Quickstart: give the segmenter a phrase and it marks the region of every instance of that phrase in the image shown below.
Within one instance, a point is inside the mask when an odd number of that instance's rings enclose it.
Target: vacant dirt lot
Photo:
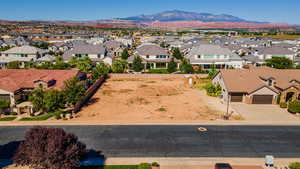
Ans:
[[[219,118],[221,113],[219,110],[215,110],[215,106],[210,106],[205,102],[207,99],[199,89],[193,89],[186,87],[184,78],[177,76],[165,78],[126,78],[117,76],[109,79],[107,81],[98,91],[91,100],[89,105],[83,108],[74,120],[91,121],[140,121],[155,121],[178,120],[182,121],[195,120],[213,120]]]

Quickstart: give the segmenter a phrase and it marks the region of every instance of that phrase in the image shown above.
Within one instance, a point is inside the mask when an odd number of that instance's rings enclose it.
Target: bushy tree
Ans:
[[[300,100],[293,100],[289,102],[288,105],[288,111],[292,113],[300,113]]]
[[[179,48],[174,48],[172,52],[172,56],[177,59],[180,60],[184,59],[183,58],[182,54]]]
[[[54,111],[61,109],[59,108],[64,108],[65,101],[64,96],[62,92],[57,90],[49,90],[45,92],[44,97],[44,103],[45,111],[50,112],[56,112]]]
[[[65,62],[64,61],[62,56],[56,56],[55,63],[56,64],[52,65],[52,69],[64,70],[69,69],[70,69],[71,66],[67,63]]]
[[[66,102],[68,104],[74,105],[84,97],[85,93],[85,87],[84,83],[79,80],[79,79],[75,77],[73,78],[68,80],[64,82],[64,87],[63,91],[65,96]]]
[[[300,64],[298,64],[294,67],[297,69],[300,69]]]
[[[295,163],[290,163],[289,165],[289,169],[300,169],[300,163],[298,162],[293,162]]]
[[[218,84],[208,83],[208,84],[204,86],[205,91],[206,89],[207,95],[215,97],[219,96],[222,92],[222,89],[220,85]]]
[[[10,101],[6,99],[0,98],[0,116],[2,112],[3,113],[4,110],[10,107]]]
[[[96,65],[96,66],[92,71],[92,75],[93,81],[97,80],[98,79],[102,76],[104,76],[108,75],[108,74],[110,70],[110,66],[102,62],[101,62]]]
[[[180,65],[180,71],[184,73],[193,73],[194,71],[192,66],[187,59],[183,59],[182,63]]]
[[[177,68],[177,64],[174,60],[174,58],[172,58],[170,62],[168,64],[168,68],[167,69],[169,73],[171,73],[176,72]]]
[[[6,66],[7,69],[20,69],[20,62],[18,61],[12,61],[14,62],[9,62]]]
[[[140,56],[136,56],[133,61],[132,66],[132,67],[134,71],[139,72],[143,70],[144,68],[144,64],[143,66],[142,60]]]
[[[292,69],[293,67],[293,61],[288,58],[284,57],[274,57],[270,59],[267,59],[266,61],[266,65],[273,68],[280,69]]]
[[[112,72],[115,73],[124,73],[124,72],[127,67],[127,61],[125,60],[116,60],[112,65]]]
[[[92,62],[90,58],[86,56],[85,57],[78,59],[76,63],[76,68],[80,70],[82,72],[86,73],[90,73],[90,72],[92,69]]]
[[[34,107],[35,111],[44,111],[45,109],[44,104],[45,106],[44,99],[45,93],[43,89],[40,87],[34,90],[33,91],[30,96],[29,99],[29,100],[33,105],[33,109]]]
[[[131,57],[130,56],[128,52],[128,50],[129,49],[125,48],[122,53],[121,56],[122,59],[126,60],[129,58],[127,57]]]
[[[48,128],[36,127],[31,129],[27,132],[25,136],[25,140],[21,143],[16,152],[13,158],[14,163],[19,166],[23,166],[25,165],[37,169],[72,169],[80,167],[80,161],[86,152],[86,147],[83,143],[79,142],[77,137],[73,134],[67,133],[63,129],[59,128]]]

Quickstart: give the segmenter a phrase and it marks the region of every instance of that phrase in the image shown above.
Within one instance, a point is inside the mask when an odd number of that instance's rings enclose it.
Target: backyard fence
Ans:
[[[108,76],[102,76],[101,78],[97,80],[94,84],[89,87],[85,94],[84,98],[80,101],[75,104],[73,111],[73,113],[75,113],[79,112],[84,105],[87,104],[92,97],[102,85],[105,81],[107,77]]]

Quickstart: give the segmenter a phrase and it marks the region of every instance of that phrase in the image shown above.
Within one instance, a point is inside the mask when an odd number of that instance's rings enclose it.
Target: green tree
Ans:
[[[83,57],[85,58],[81,58],[77,60],[76,67],[78,69],[82,72],[86,73],[90,73],[90,72],[92,69],[92,63],[91,59],[87,56]]]
[[[204,86],[205,91],[206,89],[207,95],[215,97],[219,96],[222,92],[222,89],[220,85],[218,84],[208,83],[208,84]]]
[[[46,110],[44,108],[44,98],[45,94],[44,90],[40,87],[36,89],[31,93],[31,94],[29,98],[29,101],[32,103],[35,110],[36,111],[42,111]]]
[[[176,72],[177,68],[177,64],[174,60],[174,58],[172,58],[170,62],[168,64],[168,68],[167,69],[169,73],[171,73]]]
[[[298,64],[294,67],[297,69],[300,69],[300,64]]]
[[[108,74],[110,70],[110,69],[109,65],[106,64],[102,62],[101,62],[99,63],[98,63],[94,69],[92,71],[92,75],[93,81],[97,81],[95,80],[99,79],[99,77],[108,75]]]
[[[267,59],[266,61],[266,65],[273,68],[280,69],[292,69],[293,67],[293,61],[288,58],[284,57],[272,57],[271,59]]]
[[[0,98],[0,117],[2,112],[3,113],[5,109],[9,108],[10,106],[10,101],[6,99]]]
[[[174,48],[172,52],[172,56],[177,59],[180,60],[184,59],[183,58],[182,54],[179,48]]]
[[[62,92],[57,90],[47,90],[44,95],[44,102],[45,106],[44,104],[45,110],[47,112],[56,112],[54,111],[61,109],[59,108],[64,108],[64,96]]]
[[[133,70],[137,72],[139,72],[143,70],[144,66],[142,62],[142,60],[140,56],[136,56],[133,61],[132,66]]]
[[[63,91],[65,96],[66,102],[68,104],[74,105],[84,97],[85,93],[85,86],[83,82],[81,82],[78,78],[74,77],[74,78],[68,80],[64,82],[64,87]]]
[[[64,62],[63,57],[61,56],[56,56],[55,63],[52,67],[53,69],[64,70],[69,69],[71,67],[68,63]]]
[[[124,72],[127,67],[127,61],[123,60],[116,60],[112,65],[112,72],[115,73],[124,73]]]
[[[300,169],[300,163],[298,162],[293,162],[295,163],[290,163],[289,165],[289,169]]]
[[[180,71],[184,73],[193,73],[194,71],[192,66],[187,59],[183,59],[182,63],[180,65]]]
[[[300,100],[293,100],[289,102],[288,105],[288,111],[292,113],[300,113]]]
[[[20,69],[20,62],[18,61],[12,61],[14,62],[9,62],[6,67],[8,69]]]
[[[129,58],[127,57],[131,57],[130,56],[128,52],[128,50],[129,49],[125,48],[122,53],[121,56],[122,59],[126,60]]]

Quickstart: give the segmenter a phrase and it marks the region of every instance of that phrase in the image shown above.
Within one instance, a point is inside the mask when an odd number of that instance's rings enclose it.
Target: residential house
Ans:
[[[202,69],[209,69],[213,68],[213,66],[218,69],[227,68],[231,68],[229,67],[236,68],[242,68],[243,64],[243,62],[241,58],[236,54],[232,52],[227,48],[222,47],[218,45],[207,44],[203,44],[203,45],[196,46],[191,49],[186,56],[187,59],[189,59],[190,63],[194,66],[200,67]]]
[[[115,57],[121,57],[122,53],[125,48],[125,47],[121,42],[115,41],[108,41],[103,44],[103,45],[110,54]]]
[[[9,49],[0,53],[0,63],[4,63],[2,64],[5,65],[10,62],[17,61],[18,61],[21,63],[21,67],[25,65],[26,62],[34,61],[45,56],[47,52],[47,50],[45,50],[31,46],[29,46],[25,45],[27,46],[15,47]]]
[[[94,62],[103,62],[107,64],[112,65],[113,61],[113,57],[109,55],[105,47],[102,46],[104,45],[98,45],[84,44],[80,44],[82,45],[77,45],[75,46],[71,49],[67,51],[63,54],[63,59],[66,61],[70,61],[72,57],[80,58],[84,57],[88,57]]]
[[[212,79],[213,83],[218,84],[222,87],[222,93],[221,97],[224,102],[230,101],[231,102],[241,102],[249,104],[272,104],[283,103],[287,102],[292,99],[296,99],[300,100],[300,70],[294,69],[275,69],[268,67],[259,67],[247,66],[247,69],[232,69],[222,70]]]
[[[275,46],[271,46],[273,47],[261,48],[257,49],[254,53],[254,55],[260,57],[258,58],[263,60],[270,59],[273,57],[284,57],[288,58],[292,60],[294,60],[296,53],[294,51],[290,50],[287,48]]]
[[[33,90],[38,87],[41,87],[46,90],[51,89],[58,89],[58,90],[62,89],[65,81],[70,79],[74,77],[77,77],[82,80],[85,80],[86,76],[85,74],[80,72],[77,70],[49,70],[27,69],[2,69],[0,72],[0,98],[9,100],[10,102],[11,111],[19,113],[33,113],[32,106],[28,101],[28,97]]]
[[[134,57],[139,56],[140,56],[145,66],[145,70],[148,69],[165,69],[168,67],[168,63],[172,60],[171,59],[170,55],[167,49],[163,48],[158,45],[154,44],[142,44],[137,48],[135,52],[132,56],[128,58],[128,62],[129,64],[133,62]]]

